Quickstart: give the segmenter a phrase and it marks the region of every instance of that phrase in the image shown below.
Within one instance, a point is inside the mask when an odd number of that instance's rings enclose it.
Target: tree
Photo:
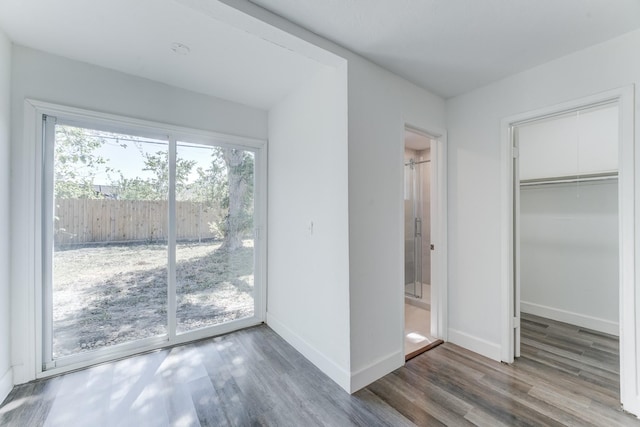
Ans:
[[[120,178],[114,184],[119,199],[130,200],[166,200],[168,196],[169,188],[168,150],[160,150],[153,154],[140,150],[144,158],[144,166],[142,170],[153,173],[151,177],[144,179],[139,177],[131,178],[126,178],[120,172]],[[176,161],[176,194],[184,193],[188,186],[187,182],[192,169],[196,162],[177,158]]]
[[[219,148],[220,152],[225,163],[227,171],[227,186],[228,190],[226,196],[227,214],[224,219],[222,228],[224,235],[221,250],[234,251],[242,247],[242,238],[246,231],[252,229],[253,219],[253,180],[254,163],[253,154],[243,150],[232,148]]]
[[[210,150],[211,153],[209,165],[205,167],[200,166],[196,170],[197,177],[194,182],[188,185],[184,193],[180,199],[194,201],[200,203],[200,209],[205,212],[212,212],[215,219],[211,222],[207,223],[209,230],[215,237],[224,237],[223,224],[224,212],[226,209],[222,206],[226,203],[227,179],[226,166],[218,149],[216,148]]]
[[[139,177],[129,178],[124,177],[122,173],[120,173],[120,177],[117,181],[113,183],[114,191],[118,199],[125,200],[159,200],[148,180],[145,180]]]
[[[209,207],[216,207],[221,208],[225,203],[227,188],[227,168],[219,148],[214,148],[211,153],[211,161],[205,170],[201,167],[197,168],[196,172],[198,176],[196,180],[190,187],[190,192],[193,198]]]
[[[109,167],[105,167],[106,160],[94,152],[106,142],[98,133],[76,127],[57,125],[56,130],[54,156],[55,160],[54,187],[54,198],[98,198],[94,188],[93,181],[100,168],[104,167],[108,171]]]
[[[208,207],[217,207],[224,212],[215,224],[209,224],[212,231],[219,232],[223,237],[221,249],[229,252],[234,251],[242,247],[242,240],[252,228],[253,224],[254,154],[240,149],[217,147],[211,151],[211,160],[207,169],[197,168],[198,177],[195,183],[190,188],[193,196]]]

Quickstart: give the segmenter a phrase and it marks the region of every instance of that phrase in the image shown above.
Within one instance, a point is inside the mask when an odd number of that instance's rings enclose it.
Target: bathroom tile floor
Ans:
[[[408,303],[405,303],[405,355],[409,354],[436,341],[436,338],[430,335],[430,311],[420,308]]]

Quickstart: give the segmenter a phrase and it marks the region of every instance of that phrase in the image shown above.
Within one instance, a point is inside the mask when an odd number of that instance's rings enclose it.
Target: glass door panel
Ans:
[[[177,333],[183,333],[235,320],[254,316],[255,311],[254,278],[254,153],[243,149],[201,145],[178,142],[176,154],[176,265]]]
[[[53,154],[52,207],[52,235],[43,255],[51,263],[50,280],[45,280],[45,305],[49,303],[50,327],[45,316],[45,335],[51,333],[49,343],[45,342],[45,362],[80,353],[104,349],[116,345],[167,334],[168,141],[56,124]]]
[[[405,167],[405,198],[404,202],[405,214],[405,294],[415,298],[422,298],[423,256],[422,225],[422,193],[421,168],[422,164],[416,164],[412,158]]]

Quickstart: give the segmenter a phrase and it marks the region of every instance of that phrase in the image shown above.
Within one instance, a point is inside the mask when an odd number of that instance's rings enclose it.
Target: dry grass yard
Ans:
[[[53,351],[56,358],[67,355],[167,333],[167,250],[164,244],[129,244],[123,245],[88,246],[64,250],[56,250],[54,256],[53,325]],[[178,333],[253,315],[253,241],[245,241],[243,247],[231,254],[219,251],[220,242],[189,243],[177,245],[177,311]]]

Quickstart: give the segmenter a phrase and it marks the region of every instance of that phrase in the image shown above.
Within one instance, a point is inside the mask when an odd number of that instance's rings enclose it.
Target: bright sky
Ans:
[[[127,139],[116,139],[117,134],[113,134],[114,138],[105,138],[106,142],[94,153],[107,160],[106,167],[121,171],[124,177],[130,179],[137,177],[144,179],[154,176],[152,172],[144,171],[144,157],[143,153],[154,154],[159,151],[166,152],[168,148],[168,142],[146,138],[139,138],[127,137]],[[193,145],[179,142],[177,154],[180,159],[196,161],[196,163],[192,170],[189,181],[190,183],[197,178],[197,171],[198,167],[205,169],[210,166],[212,147]],[[95,177],[94,183],[98,185],[108,185],[111,180],[103,168]],[[116,179],[120,175],[112,172],[111,179]]]

